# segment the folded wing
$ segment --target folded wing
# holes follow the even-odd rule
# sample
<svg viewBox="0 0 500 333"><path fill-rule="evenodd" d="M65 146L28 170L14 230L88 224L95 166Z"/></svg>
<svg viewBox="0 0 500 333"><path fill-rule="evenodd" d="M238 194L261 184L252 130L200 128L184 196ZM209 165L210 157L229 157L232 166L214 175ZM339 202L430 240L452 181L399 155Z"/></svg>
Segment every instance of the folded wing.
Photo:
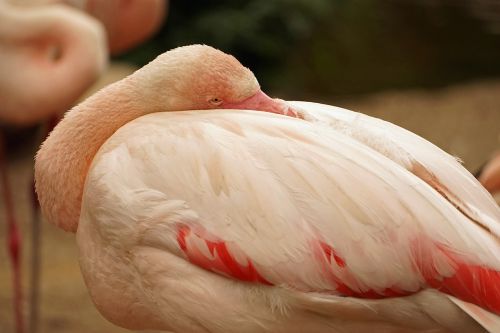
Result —
<svg viewBox="0 0 500 333"><path fill-rule="evenodd" d="M444 197L472 221L491 233L500 240L500 209L489 193L484 188L456 159L425 139L405 129L386 121L342 108L310 102L290 102L294 106L303 110L305 119L321 125L330 127L368 146L399 164L426 182Z"/></svg>
<svg viewBox="0 0 500 333"><path fill-rule="evenodd" d="M85 195L88 205L101 220L109 222L101 226L104 234L136 240L141 246L154 246L174 253L205 269L241 281L287 286L294 289L369 298L407 295L428 287L433 287L500 314L500 247L497 239L487 230L471 220L427 183L390 158L362 142L328 126L282 116L257 112L230 111L188 112L156 114L143 117L121 128L103 147L86 181L92 192ZM129 234L141 229L140 236Z"/></svg>

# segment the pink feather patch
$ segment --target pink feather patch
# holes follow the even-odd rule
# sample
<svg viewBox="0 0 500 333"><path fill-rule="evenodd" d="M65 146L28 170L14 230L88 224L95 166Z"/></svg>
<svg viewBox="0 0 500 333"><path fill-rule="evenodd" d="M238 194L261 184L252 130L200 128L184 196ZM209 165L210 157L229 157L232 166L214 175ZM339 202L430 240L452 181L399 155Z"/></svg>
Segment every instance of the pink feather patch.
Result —
<svg viewBox="0 0 500 333"><path fill-rule="evenodd" d="M421 274L426 282L419 289L427 287L434 288L465 301L473 303L495 313L500 315L500 272L489 268L465 263L460 260L449 250L443 246L427 244L427 246L420 246L414 242L415 274ZM186 225L179 225L177 235L177 241L180 248L192 263L204 269L242 281L274 285L261 275L251 260L233 242L229 247L228 243L213 236L202 230L198 232ZM322 266L322 270L332 282L332 291L345 296L373 299L406 296L414 293L392 286L380 290L370 289L362 290L356 287L356 277L350 270L348 264L333 247L320 240L316 240L310 243L317 259ZM434 253L428 251L441 251L448 259L453 268L453 273L449 276L443 276L433 267L432 260ZM338 266L336 271L332 265ZM205 252L200 247L206 247Z"/></svg>
<svg viewBox="0 0 500 333"><path fill-rule="evenodd" d="M374 289L360 290L349 286L346 282L347 280L352 281L355 285L356 278L349 269L344 258L341 257L334 248L323 241L315 241L312 245L315 250L317 259L322 265L323 271L333 284L334 286L334 290L341 295L345 296L372 299L378 299L388 297L408 296L411 292L406 292L395 287L386 288L382 290L372 290ZM332 269L332 260L342 270L342 277L337 276Z"/></svg>
<svg viewBox="0 0 500 333"><path fill-rule="evenodd" d="M321 248L323 251L326 258L331 265L331 258L333 257L335 262L338 266L342 268L346 266L344 259L340 257L334 249L329 245L324 242L320 241L319 243Z"/></svg>
<svg viewBox="0 0 500 333"><path fill-rule="evenodd" d="M415 241L414 246L415 269L422 274L428 287L436 289L465 301L478 305L496 314L500 314L500 272L483 266L468 264L460 261L453 253L442 246L428 244L424 247L420 246ZM318 241L320 251L316 255L322 264L323 270L335 286L335 290L339 293L346 296L373 299L406 296L412 293L393 286L380 290L369 289L365 290L349 287L346 281L352 281L355 286L356 278L349 269L347 264L332 247L322 241ZM432 265L432 254L429 249L442 252L449 260L454 272L449 276L442 276ZM342 268L342 274L336 275L331 266L333 257L336 266ZM421 289L425 288L424 284Z"/></svg>
<svg viewBox="0 0 500 333"><path fill-rule="evenodd" d="M428 285L436 289L467 302L473 303L499 315L500 315L500 272L487 267L466 263L459 259L457 255L445 247L437 245L437 250L442 252L450 261L453 266L455 271L453 275L444 277L438 274L434 269L429 267L422 263L418 263Z"/></svg>
<svg viewBox="0 0 500 333"><path fill-rule="evenodd" d="M262 283L268 285L273 285L261 276L250 259L245 256L246 265L240 264L234 257L228 249L226 242L219 240L213 241L203 238L200 234L195 232L188 225L182 225L178 228L177 239L179 246L183 251L191 262L204 269L225 275L242 281ZM212 257L211 259L197 247L195 243L197 241L204 242L208 249Z"/></svg>

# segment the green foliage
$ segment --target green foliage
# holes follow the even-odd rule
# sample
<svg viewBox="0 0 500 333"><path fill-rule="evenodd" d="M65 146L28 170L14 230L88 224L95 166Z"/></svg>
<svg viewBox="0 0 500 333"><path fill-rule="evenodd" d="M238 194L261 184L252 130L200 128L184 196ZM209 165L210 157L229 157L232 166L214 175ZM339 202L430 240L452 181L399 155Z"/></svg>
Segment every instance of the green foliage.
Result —
<svg viewBox="0 0 500 333"><path fill-rule="evenodd" d="M151 41L125 57L141 65L148 62L156 55L174 47L194 43L208 44L233 54L254 71L264 87L295 98L313 94L333 95L365 92L381 89L417 86L432 86L445 84L452 81L500 74L500 36L487 31L482 22L472 17L466 5L457 5L454 1L364 0L226 0L216 1L174 0L171 4L167 21L161 32Z"/></svg>

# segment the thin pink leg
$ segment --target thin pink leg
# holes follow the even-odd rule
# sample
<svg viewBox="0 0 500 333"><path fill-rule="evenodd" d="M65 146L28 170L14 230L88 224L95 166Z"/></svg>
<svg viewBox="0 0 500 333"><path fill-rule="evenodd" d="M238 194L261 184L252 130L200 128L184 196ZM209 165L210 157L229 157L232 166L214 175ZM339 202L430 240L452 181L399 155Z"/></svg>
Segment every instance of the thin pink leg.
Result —
<svg viewBox="0 0 500 333"><path fill-rule="evenodd" d="M29 332L34 333L38 332L39 312L39 300L40 278L40 267L41 261L40 257L41 245L41 225L39 215L39 205L35 191L34 184L34 179L30 189L32 208L32 226L31 249L31 265L30 288L29 318Z"/></svg>
<svg viewBox="0 0 500 333"><path fill-rule="evenodd" d="M24 333L22 302L21 269L20 263L21 257L21 238L17 221L15 215L14 206L7 175L6 164L4 139L2 134L0 137L0 174L4 199L8 230L8 250L11 258L13 273L13 301L15 320L15 333Z"/></svg>
<svg viewBox="0 0 500 333"><path fill-rule="evenodd" d="M29 191L30 191L32 202L32 230L31 247L32 251L31 256L31 268L30 291L30 300L29 333L38 333L39 311L39 300L40 278L40 271L41 261L40 257L41 245L41 230L42 226L40 222L40 213L39 209L40 207L35 189L34 178L33 179ZM42 143L60 120L60 116L53 116L47 123L42 135Z"/></svg>

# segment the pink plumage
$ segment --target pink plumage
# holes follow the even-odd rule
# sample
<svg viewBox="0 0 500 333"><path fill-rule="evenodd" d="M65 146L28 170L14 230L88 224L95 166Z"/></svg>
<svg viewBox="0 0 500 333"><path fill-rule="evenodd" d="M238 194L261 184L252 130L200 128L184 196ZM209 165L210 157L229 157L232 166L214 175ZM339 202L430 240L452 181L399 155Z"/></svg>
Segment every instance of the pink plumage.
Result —
<svg viewBox="0 0 500 333"><path fill-rule="evenodd" d="M37 189L43 211L50 222L77 234L82 272L97 307L106 318L122 326L134 329L160 329L178 332L366 332L408 331L473 332L498 329L499 223L500 211L490 195L454 158L418 136L392 124L357 113L325 105L272 99L262 92L255 77L234 58L212 48L198 45L179 48L168 52L124 80L106 88L69 112L38 151L35 170Z"/></svg>

